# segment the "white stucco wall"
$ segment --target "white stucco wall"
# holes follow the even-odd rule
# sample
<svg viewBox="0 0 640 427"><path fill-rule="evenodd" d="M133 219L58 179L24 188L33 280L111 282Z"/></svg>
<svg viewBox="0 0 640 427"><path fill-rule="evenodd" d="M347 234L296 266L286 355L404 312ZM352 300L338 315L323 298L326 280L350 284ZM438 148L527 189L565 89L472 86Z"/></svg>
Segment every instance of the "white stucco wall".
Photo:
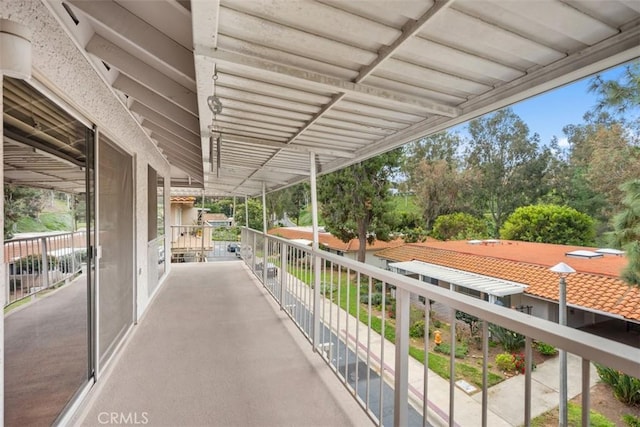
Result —
<svg viewBox="0 0 640 427"><path fill-rule="evenodd" d="M365 256L365 264L374 266L379 268L386 269L386 261L379 258L374 255L377 251L371 250L370 251L366 251ZM357 260L357 252L346 252L343 256L352 260Z"/></svg>

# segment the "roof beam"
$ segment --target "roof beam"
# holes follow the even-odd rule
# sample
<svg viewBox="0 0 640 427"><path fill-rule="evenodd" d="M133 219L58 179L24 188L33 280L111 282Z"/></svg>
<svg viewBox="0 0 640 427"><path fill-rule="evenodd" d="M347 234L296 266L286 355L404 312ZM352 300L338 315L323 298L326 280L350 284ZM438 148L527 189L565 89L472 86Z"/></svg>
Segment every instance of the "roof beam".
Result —
<svg viewBox="0 0 640 427"><path fill-rule="evenodd" d="M451 4L454 0L434 0L432 7L417 20L409 22L403 26L401 35L392 43L388 46L383 46L378 52L378 57L369 65L361 69L358 75L354 80L355 83L359 83L374 72L382 63L393 55L405 42L423 29L428 21Z"/></svg>
<svg viewBox="0 0 640 427"><path fill-rule="evenodd" d="M269 79L285 86L294 81L301 83L312 90L329 91L333 93L344 93L360 99L369 99L387 105L403 108L411 107L411 111L419 111L424 115L431 114L448 117L457 117L460 113L458 108L423 98L415 97L393 91L377 88L339 79L334 77L273 62L261 59L215 49L206 46L196 45L195 50L196 56L210 58L213 62L260 75L267 75Z"/></svg>
<svg viewBox="0 0 640 427"><path fill-rule="evenodd" d="M87 51L114 67L146 87L165 98L167 100L194 114L197 114L197 101L195 91L195 84L190 88L186 88L157 70L98 35L94 35L88 43L86 47Z"/></svg>
<svg viewBox="0 0 640 427"><path fill-rule="evenodd" d="M261 168L257 167L253 167L238 165L234 165L232 166L228 166L227 169L236 169L253 170L260 169L264 171L278 174L279 173L291 174L294 175L307 176L311 175L309 170L303 170L290 168L274 167L265 166Z"/></svg>
<svg viewBox="0 0 640 427"><path fill-rule="evenodd" d="M199 122L196 116L166 100L161 96L141 85L135 81L124 75L120 74L113 84L113 88L125 93L136 100L179 124L187 129L191 130L199 128Z"/></svg>
<svg viewBox="0 0 640 427"><path fill-rule="evenodd" d="M192 82L195 81L195 73L192 52L182 46L166 35L113 1L93 1L71 0L71 4L92 18L95 24L107 30L131 47L142 51L151 58L170 68Z"/></svg>
<svg viewBox="0 0 640 427"><path fill-rule="evenodd" d="M137 101L132 101L130 108L131 111L143 117L145 122L149 121L165 129L175 135L187 140L194 136L199 138L199 133L194 129L187 129L173 120L164 116L156 111Z"/></svg>
<svg viewBox="0 0 640 427"><path fill-rule="evenodd" d="M285 150L308 154L308 153L312 152L317 154L331 156L341 158L354 158L353 153L339 150L319 148L304 147L304 146L288 144L279 142L254 138L235 135L227 133L223 133L223 140L226 142L234 142L244 144L248 144Z"/></svg>
<svg viewBox="0 0 640 427"><path fill-rule="evenodd" d="M196 148L201 152L201 138L188 133L189 139L186 139L180 136L176 135L165 128L149 120L144 119L141 123L142 126L150 131L155 134L159 134L169 140L175 140L177 145L178 144Z"/></svg>

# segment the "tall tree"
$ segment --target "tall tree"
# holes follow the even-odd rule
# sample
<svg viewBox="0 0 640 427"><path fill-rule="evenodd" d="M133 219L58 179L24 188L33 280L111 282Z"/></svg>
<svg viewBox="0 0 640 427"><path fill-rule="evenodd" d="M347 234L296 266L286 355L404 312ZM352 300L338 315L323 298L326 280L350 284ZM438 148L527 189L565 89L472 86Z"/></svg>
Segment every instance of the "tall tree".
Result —
<svg viewBox="0 0 640 427"><path fill-rule="evenodd" d="M299 219L304 208L308 205L310 194L309 184L305 182L297 185L288 189L289 195L289 199L285 211L289 217L295 220L296 225L299 225Z"/></svg>
<svg viewBox="0 0 640 427"><path fill-rule="evenodd" d="M13 227L20 218L25 217L38 218L38 215L42 210L45 205L45 193L43 190L9 184L4 184L4 238L7 239L13 237Z"/></svg>
<svg viewBox="0 0 640 427"><path fill-rule="evenodd" d="M326 229L346 243L353 238L358 238L359 246L357 257L360 262L365 262L366 248L367 242L372 243L377 239L385 241L390 239L390 234L393 224L393 216L390 210L389 200L390 196L390 178L397 169L400 159L400 150L394 150L343 169L321 177L318 181L318 197L321 207Z"/></svg>
<svg viewBox="0 0 640 427"><path fill-rule="evenodd" d="M538 134L530 135L528 126L510 109L503 109L491 115L471 121L468 128L471 138L467 151L468 166L479 174L476 183L475 201L479 207L489 211L493 222L492 234L496 237L504 221L517 207L533 203L541 195L546 193L544 178L551 153L548 148L540 149Z"/></svg>
<svg viewBox="0 0 640 427"><path fill-rule="evenodd" d="M465 202L471 198L465 196L470 194L470 174L466 171L461 170L458 152L464 141L459 134L443 132L422 139L407 145L404 151L404 158L402 171L407 178L408 184L416 197L416 201L422 212L425 230L430 230L434 221L438 216L455 212L468 210L469 205Z"/></svg>
<svg viewBox="0 0 640 427"><path fill-rule="evenodd" d="M589 90L597 94L599 99L597 109L601 110L606 109L610 109L619 113L623 113L631 109L636 109L640 104L640 61L636 60L626 66L622 74L618 79L612 80L604 80L601 75L598 75L591 80Z"/></svg>
<svg viewBox="0 0 640 427"><path fill-rule="evenodd" d="M255 199L249 199L247 204L248 208L248 215L249 220L248 223L249 227L253 229L262 231L263 227L263 216L262 203ZM245 226L246 222L245 210L245 203L236 205L235 223L239 226Z"/></svg>
<svg viewBox="0 0 640 427"><path fill-rule="evenodd" d="M621 189L625 195L623 201L625 209L619 213L614 218L614 231L612 234L612 244L617 247L625 249L627 253L628 263L622 274L622 278L628 283L633 285L640 286L640 179L635 179L622 184Z"/></svg>
<svg viewBox="0 0 640 427"><path fill-rule="evenodd" d="M563 130L569 144L566 181L564 188L564 199L568 205L594 218L600 224L598 228L602 231L610 221L611 215L621 209L622 191L618 188L622 183L640 175L640 152L624 122L605 112L596 114L588 113L584 116L586 123L578 125L568 125Z"/></svg>

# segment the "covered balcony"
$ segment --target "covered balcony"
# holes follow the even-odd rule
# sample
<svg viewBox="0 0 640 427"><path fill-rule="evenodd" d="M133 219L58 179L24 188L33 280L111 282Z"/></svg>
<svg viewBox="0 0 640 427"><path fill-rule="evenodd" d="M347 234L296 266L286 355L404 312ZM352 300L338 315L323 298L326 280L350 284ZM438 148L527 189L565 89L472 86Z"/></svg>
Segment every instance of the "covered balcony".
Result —
<svg viewBox="0 0 640 427"><path fill-rule="evenodd" d="M126 424L173 425L527 425L540 410L565 405L568 398L582 392L583 417L587 417L594 362L640 377L639 349L549 322L322 251L318 244L316 178L524 99L640 57L640 8L630 1L466 1L384 2L200 0L116 1L11 0L0 3L1 161L4 184L62 192L74 197L76 224L65 236L4 239L1 298L6 312L0 324L2 377L0 424L8 426ZM265 210L262 230L243 227L239 256L211 243L204 229L172 235L169 196L227 196L265 199L267 194L308 180L311 186L314 237L311 247L267 235ZM449 350L456 352L456 312L472 315L481 323L483 355L475 392L457 381L455 357L435 376L429 354L409 345L410 312L414 301L434 301L451 322ZM503 391L489 387L489 325L497 325L525 337L524 372ZM545 341L568 355L569 369L532 369L532 343ZM429 335L430 304L423 304L424 334ZM179 242L183 257L173 257L172 243Z"/></svg>

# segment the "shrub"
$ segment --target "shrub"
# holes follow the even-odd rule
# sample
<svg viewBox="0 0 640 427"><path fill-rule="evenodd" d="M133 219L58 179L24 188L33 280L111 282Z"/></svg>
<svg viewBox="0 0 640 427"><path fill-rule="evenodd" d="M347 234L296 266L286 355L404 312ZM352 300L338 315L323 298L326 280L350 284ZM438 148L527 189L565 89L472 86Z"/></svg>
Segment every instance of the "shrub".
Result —
<svg viewBox="0 0 640 427"><path fill-rule="evenodd" d="M640 417L635 416L631 414L626 414L622 416L622 418L623 422L629 427L640 427Z"/></svg>
<svg viewBox="0 0 640 427"><path fill-rule="evenodd" d="M367 304L369 303L369 299L371 299L371 305L376 306L381 305L382 303L382 294L380 293L372 293L370 296L369 294L361 295L360 300L361 304Z"/></svg>
<svg viewBox="0 0 640 427"><path fill-rule="evenodd" d="M500 238L508 240L513 240L562 244L567 245L587 246L593 244L596 234L594 224L594 220L587 215L567 206L551 205L531 205L517 208L505 221L500 231Z"/></svg>
<svg viewBox="0 0 640 427"><path fill-rule="evenodd" d="M455 346L455 358L464 358L468 353L468 346L463 343ZM435 346L434 351L447 355L451 355L450 345L447 343L442 343Z"/></svg>
<svg viewBox="0 0 640 427"><path fill-rule="evenodd" d="M491 333L494 338L502 343L504 350L508 352L516 352L525 346L525 336L502 327L497 325L491 324L490 329Z"/></svg>
<svg viewBox="0 0 640 427"><path fill-rule="evenodd" d="M424 334L425 324L424 320L418 320L412 324L409 330L409 335L414 338L420 338L424 337Z"/></svg>
<svg viewBox="0 0 640 427"><path fill-rule="evenodd" d="M552 356L558 353L557 349L553 346L549 344L547 344L543 342L537 342L535 346L539 353L546 356Z"/></svg>
<svg viewBox="0 0 640 427"><path fill-rule="evenodd" d="M612 387L613 393L616 398L627 405L636 405L640 404L640 379L624 374L614 369L606 367L602 365L596 364L596 368L601 380Z"/></svg>
<svg viewBox="0 0 640 427"><path fill-rule="evenodd" d="M497 367L501 370L505 372L510 372L515 370L515 361L513 355L509 353L501 353L496 356L495 361Z"/></svg>
<svg viewBox="0 0 640 427"><path fill-rule="evenodd" d="M522 374L526 373L526 362L524 354L520 353L516 353L518 354L512 354L516 371ZM532 362L532 371L536 369L536 364Z"/></svg>

